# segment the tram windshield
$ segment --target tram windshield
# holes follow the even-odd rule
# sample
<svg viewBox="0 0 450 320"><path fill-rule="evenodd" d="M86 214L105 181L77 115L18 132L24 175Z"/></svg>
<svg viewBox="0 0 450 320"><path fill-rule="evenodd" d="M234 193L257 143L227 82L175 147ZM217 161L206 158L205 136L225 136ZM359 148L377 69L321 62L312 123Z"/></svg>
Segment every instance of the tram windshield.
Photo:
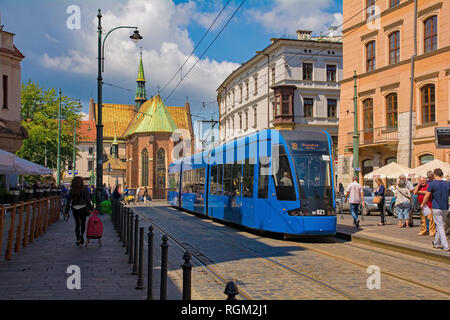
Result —
<svg viewBox="0 0 450 320"><path fill-rule="evenodd" d="M332 198L332 191L330 171L330 156L321 154L319 155L294 155L293 157L299 183L300 199L328 199Z"/></svg>

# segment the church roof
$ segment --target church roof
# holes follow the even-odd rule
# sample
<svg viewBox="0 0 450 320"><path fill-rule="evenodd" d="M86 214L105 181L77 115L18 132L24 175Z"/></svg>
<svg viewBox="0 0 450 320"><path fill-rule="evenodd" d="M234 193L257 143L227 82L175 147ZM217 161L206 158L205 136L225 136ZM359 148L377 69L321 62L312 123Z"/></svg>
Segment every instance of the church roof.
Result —
<svg viewBox="0 0 450 320"><path fill-rule="evenodd" d="M103 103L102 114L103 134L104 139L113 139L115 132L119 138L124 135L127 128L130 122L136 114L135 107L134 105L120 104L115 104ZM97 119L97 106L95 103L95 116Z"/></svg>
<svg viewBox="0 0 450 320"><path fill-rule="evenodd" d="M160 132L174 132L178 128L171 114L159 95L156 96L142 104L138 112L134 116L124 135L127 136L137 133Z"/></svg>
<svg viewBox="0 0 450 320"><path fill-rule="evenodd" d="M84 142L95 142L96 140L96 128L95 121L80 121L79 127L77 130L77 136L79 137L79 141Z"/></svg>
<svg viewBox="0 0 450 320"><path fill-rule="evenodd" d="M186 107L172 106L167 106L167 109L169 112L177 127L176 128L189 130L189 125L188 121L189 121L187 112L185 108Z"/></svg>
<svg viewBox="0 0 450 320"><path fill-rule="evenodd" d="M145 78L143 65L142 56L142 52L140 56L140 61L139 66L137 80L138 82L141 81L145 82L146 81Z"/></svg>
<svg viewBox="0 0 450 320"><path fill-rule="evenodd" d="M103 164L103 169L105 170L107 169L109 164L111 165L111 169L114 170L126 170L126 164L121 160L117 158L111 157L108 161Z"/></svg>

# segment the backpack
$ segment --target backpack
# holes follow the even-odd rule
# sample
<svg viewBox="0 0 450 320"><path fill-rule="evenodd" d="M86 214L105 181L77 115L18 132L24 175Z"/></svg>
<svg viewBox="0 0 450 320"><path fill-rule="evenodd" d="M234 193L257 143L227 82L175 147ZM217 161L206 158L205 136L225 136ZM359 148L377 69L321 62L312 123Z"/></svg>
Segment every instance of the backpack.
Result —
<svg viewBox="0 0 450 320"><path fill-rule="evenodd" d="M103 225L101 220L98 216L98 212L99 211L96 210L92 211L91 215L88 220L87 227L87 238L90 239L99 239L102 237L103 233Z"/></svg>

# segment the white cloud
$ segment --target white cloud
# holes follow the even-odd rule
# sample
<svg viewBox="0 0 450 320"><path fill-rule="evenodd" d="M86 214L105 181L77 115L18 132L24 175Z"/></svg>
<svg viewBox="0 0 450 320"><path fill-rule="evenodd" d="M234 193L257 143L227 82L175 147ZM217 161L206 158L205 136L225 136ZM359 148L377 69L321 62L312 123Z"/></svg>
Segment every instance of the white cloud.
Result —
<svg viewBox="0 0 450 320"><path fill-rule="evenodd" d="M342 22L342 15L340 12L332 13L325 11L333 4L333 0L275 0L275 3L271 10L265 11L258 9L251 9L247 11L248 18L262 25L267 31L271 32L291 34L295 34L295 31L300 29L307 30L312 30L314 34L318 34L321 30L325 34L330 26L339 26Z"/></svg>
<svg viewBox="0 0 450 320"><path fill-rule="evenodd" d="M89 116L88 114L84 112L80 112L81 117L82 115L82 120L85 121L89 120Z"/></svg>
<svg viewBox="0 0 450 320"><path fill-rule="evenodd" d="M58 43L60 42L49 34L47 33L44 34L45 38L46 38L51 41L57 43Z"/></svg>
<svg viewBox="0 0 450 320"><path fill-rule="evenodd" d="M137 72L139 53L139 47L143 47L143 60L147 84L155 88L158 84L161 88L181 66L194 47L194 43L190 37L187 26L194 18L199 19L202 15L193 1L176 5L172 1L162 0L129 0L124 3L115 3L102 13L102 26L105 31L120 25L137 26L143 38L137 45L129 39L132 29L120 29L113 32L107 38L105 48L105 80L134 89ZM76 38L71 41L72 46L65 55L55 56L46 53L41 58L41 64L47 68L82 74L95 75L97 71L97 34L91 31L97 27L97 17L91 19L91 25L82 27ZM229 62L220 62L208 59L202 59L177 90L192 96L201 96L205 99L214 100L216 94L215 90L226 77L240 65ZM178 75L162 94L163 99L169 93L171 88L177 84L179 77ZM193 56L184 68L184 75L197 58ZM193 90L201 91L195 94L188 92Z"/></svg>

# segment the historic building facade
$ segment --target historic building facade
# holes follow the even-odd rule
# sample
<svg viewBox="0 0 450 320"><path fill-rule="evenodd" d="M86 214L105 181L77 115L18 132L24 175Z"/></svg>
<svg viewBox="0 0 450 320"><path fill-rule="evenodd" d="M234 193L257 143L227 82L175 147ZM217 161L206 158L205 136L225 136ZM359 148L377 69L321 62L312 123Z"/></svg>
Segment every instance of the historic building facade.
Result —
<svg viewBox="0 0 450 320"><path fill-rule="evenodd" d="M417 15L415 18L414 1L410 0L388 1L379 1L366 12L363 8L374 1L344 0L343 11L344 28L343 32L344 66L341 84L341 98L342 104L339 115L338 182L349 183L353 174L353 141L354 115L353 111L354 85L353 74L357 74L357 119L359 138L359 165L361 178L367 173L394 161L402 165L415 167L435 159L450 162L450 149L436 149L435 138L435 127L448 127L450 118L450 101L449 97L450 81L450 30L450 1L424 0L418 1ZM414 30L415 20L417 25L416 38Z"/></svg>
<svg viewBox="0 0 450 320"><path fill-rule="evenodd" d="M311 37L311 31L298 30L297 39L273 38L270 45L261 51L257 51L256 55L229 75L217 90L219 107L219 120L220 140L224 142L249 133L268 128L295 130L304 127L327 130L337 144L338 130L338 116L340 108L340 87L339 82L342 78L342 44L339 36L334 36L332 31L325 37Z"/></svg>
<svg viewBox="0 0 450 320"><path fill-rule="evenodd" d="M20 100L21 88L21 68L20 63L24 58L23 54L18 50L14 44L14 34L4 30L0 26L0 149L13 153L20 149L22 145L22 140L28 138L28 134L25 128L21 126L21 104Z"/></svg>
<svg viewBox="0 0 450 320"><path fill-rule="evenodd" d="M137 86L134 105L104 103L102 111L103 137L103 183L113 186L118 183L129 188L147 187L152 198L165 198L168 184L168 166L174 159L174 152L179 155L187 155L193 152L193 142L194 138L190 113L190 106L187 100L184 106L166 106L158 94L147 101L143 63L141 54L138 71ZM94 155L95 148L91 150L92 141L95 141L97 106L91 98L89 110L89 120L82 123L78 130L80 139L79 150L82 156L76 163L80 173L86 180L90 180L92 173L93 158L97 159L97 155Z"/></svg>

